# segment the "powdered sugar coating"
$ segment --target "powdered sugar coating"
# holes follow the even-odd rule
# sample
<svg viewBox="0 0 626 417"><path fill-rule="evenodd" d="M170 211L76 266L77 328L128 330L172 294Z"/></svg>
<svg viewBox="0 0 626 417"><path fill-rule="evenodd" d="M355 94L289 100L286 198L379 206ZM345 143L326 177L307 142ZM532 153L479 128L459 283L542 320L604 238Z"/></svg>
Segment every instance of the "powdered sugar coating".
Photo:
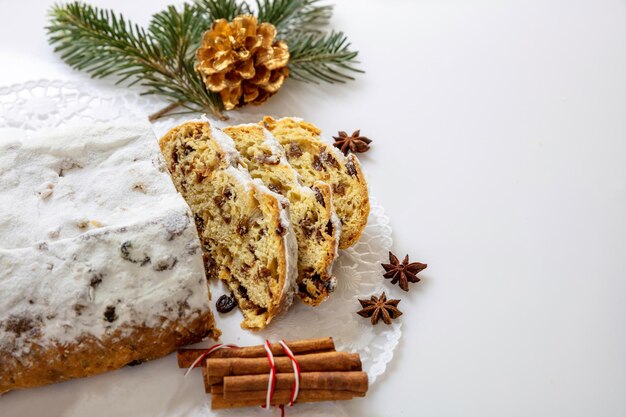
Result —
<svg viewBox="0 0 626 417"><path fill-rule="evenodd" d="M176 191L164 167L156 141L149 126L143 124L79 126L29 133L13 129L0 131L0 295L0 349L17 355L26 354L33 343L43 346L73 342L83 334L100 338L120 330L123 336L133 326L159 327L166 321L175 321L184 326L186 320L207 314L210 305L199 242L188 206Z"/></svg>

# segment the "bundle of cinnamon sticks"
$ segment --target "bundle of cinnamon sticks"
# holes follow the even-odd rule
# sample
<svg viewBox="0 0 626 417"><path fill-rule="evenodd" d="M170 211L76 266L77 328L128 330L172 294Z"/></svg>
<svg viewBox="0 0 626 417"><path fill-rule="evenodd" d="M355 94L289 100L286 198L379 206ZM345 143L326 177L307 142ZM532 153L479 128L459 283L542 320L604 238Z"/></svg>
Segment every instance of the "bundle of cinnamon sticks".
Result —
<svg viewBox="0 0 626 417"><path fill-rule="evenodd" d="M296 403L344 400L365 396L368 388L367 374L363 372L360 357L355 353L337 352L332 337L291 341L285 343L295 356L300 368L300 388ZM264 345L214 350L196 366L201 367L206 392L211 394L213 409L233 408L265 405L271 368ZM289 404L296 376L292 366L292 361L279 343L271 343L270 348L274 356L276 372L276 383L271 405ZM183 349L178 351L178 363L180 368L188 368L206 350L200 349Z"/></svg>

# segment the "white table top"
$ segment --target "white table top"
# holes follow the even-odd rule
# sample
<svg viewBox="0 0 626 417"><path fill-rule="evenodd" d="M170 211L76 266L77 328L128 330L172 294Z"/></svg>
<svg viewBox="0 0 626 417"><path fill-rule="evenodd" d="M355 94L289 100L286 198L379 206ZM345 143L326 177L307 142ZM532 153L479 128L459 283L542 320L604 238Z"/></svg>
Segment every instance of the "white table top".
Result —
<svg viewBox="0 0 626 417"><path fill-rule="evenodd" d="M402 298L403 338L387 371L364 400L353 401L349 406L354 416L625 416L626 412L626 119L626 2L619 0L502 0L392 0L386 1L340 0L333 23L348 33L368 73L346 86L308 86L292 81L263 108L266 113L293 114L315 121L327 132L358 129L374 140L372 150L362 158L372 193L383 203L392 221L396 253L430 264L421 282ZM54 0L0 1L0 85L40 78L85 79L59 62L45 39L46 10ZM116 9L142 24L170 1L98 1L92 3Z"/></svg>

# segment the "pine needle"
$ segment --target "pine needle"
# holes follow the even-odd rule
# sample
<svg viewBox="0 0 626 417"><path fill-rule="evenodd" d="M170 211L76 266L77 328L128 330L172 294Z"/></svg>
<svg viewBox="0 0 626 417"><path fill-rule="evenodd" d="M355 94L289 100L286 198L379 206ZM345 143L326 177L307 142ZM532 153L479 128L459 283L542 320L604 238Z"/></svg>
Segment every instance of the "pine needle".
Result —
<svg viewBox="0 0 626 417"><path fill-rule="evenodd" d="M225 19L229 21L233 20L236 16L244 14L251 14L248 4L244 2L239 3L235 0L195 0L196 5L203 9L211 19L212 21L220 19ZM209 28L210 27L206 27L205 30Z"/></svg>
<svg viewBox="0 0 626 417"><path fill-rule="evenodd" d="M364 72L356 67L358 52L352 51L345 35L341 32L332 32L325 35L320 35L309 33L298 33L288 40L290 54L289 67L291 77L303 81L317 83L321 80L330 83L344 83L355 78L350 74Z"/></svg>

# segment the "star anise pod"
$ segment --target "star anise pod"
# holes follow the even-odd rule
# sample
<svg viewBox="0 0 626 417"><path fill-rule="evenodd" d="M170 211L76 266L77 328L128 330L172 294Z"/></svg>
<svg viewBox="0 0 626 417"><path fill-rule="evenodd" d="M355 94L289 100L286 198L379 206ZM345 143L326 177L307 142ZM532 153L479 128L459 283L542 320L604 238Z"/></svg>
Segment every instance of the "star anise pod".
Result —
<svg viewBox="0 0 626 417"><path fill-rule="evenodd" d="M369 144L373 141L365 137L360 135L360 130L355 130L350 137L345 131L339 131L338 134L340 136L332 136L335 140L334 146L338 148L346 155L350 152L355 153L359 153L366 152L369 148Z"/></svg>
<svg viewBox="0 0 626 417"><path fill-rule="evenodd" d="M401 300L395 299L388 300L384 291L379 297L374 296L372 295L370 300L364 300L358 299L363 309L356 313L365 318L371 317L371 322L374 326L382 318L383 322L390 326L392 320L402 315L402 311L398 310L397 306Z"/></svg>
<svg viewBox="0 0 626 417"><path fill-rule="evenodd" d="M399 283L400 288L405 291L409 291L408 282L415 283L421 281L416 275L421 271L427 268L427 264L417 262L409 263L409 257L407 254L401 263L395 255L389 252L389 264L381 264L386 272L383 276L388 279L392 279L391 283L394 284Z"/></svg>

